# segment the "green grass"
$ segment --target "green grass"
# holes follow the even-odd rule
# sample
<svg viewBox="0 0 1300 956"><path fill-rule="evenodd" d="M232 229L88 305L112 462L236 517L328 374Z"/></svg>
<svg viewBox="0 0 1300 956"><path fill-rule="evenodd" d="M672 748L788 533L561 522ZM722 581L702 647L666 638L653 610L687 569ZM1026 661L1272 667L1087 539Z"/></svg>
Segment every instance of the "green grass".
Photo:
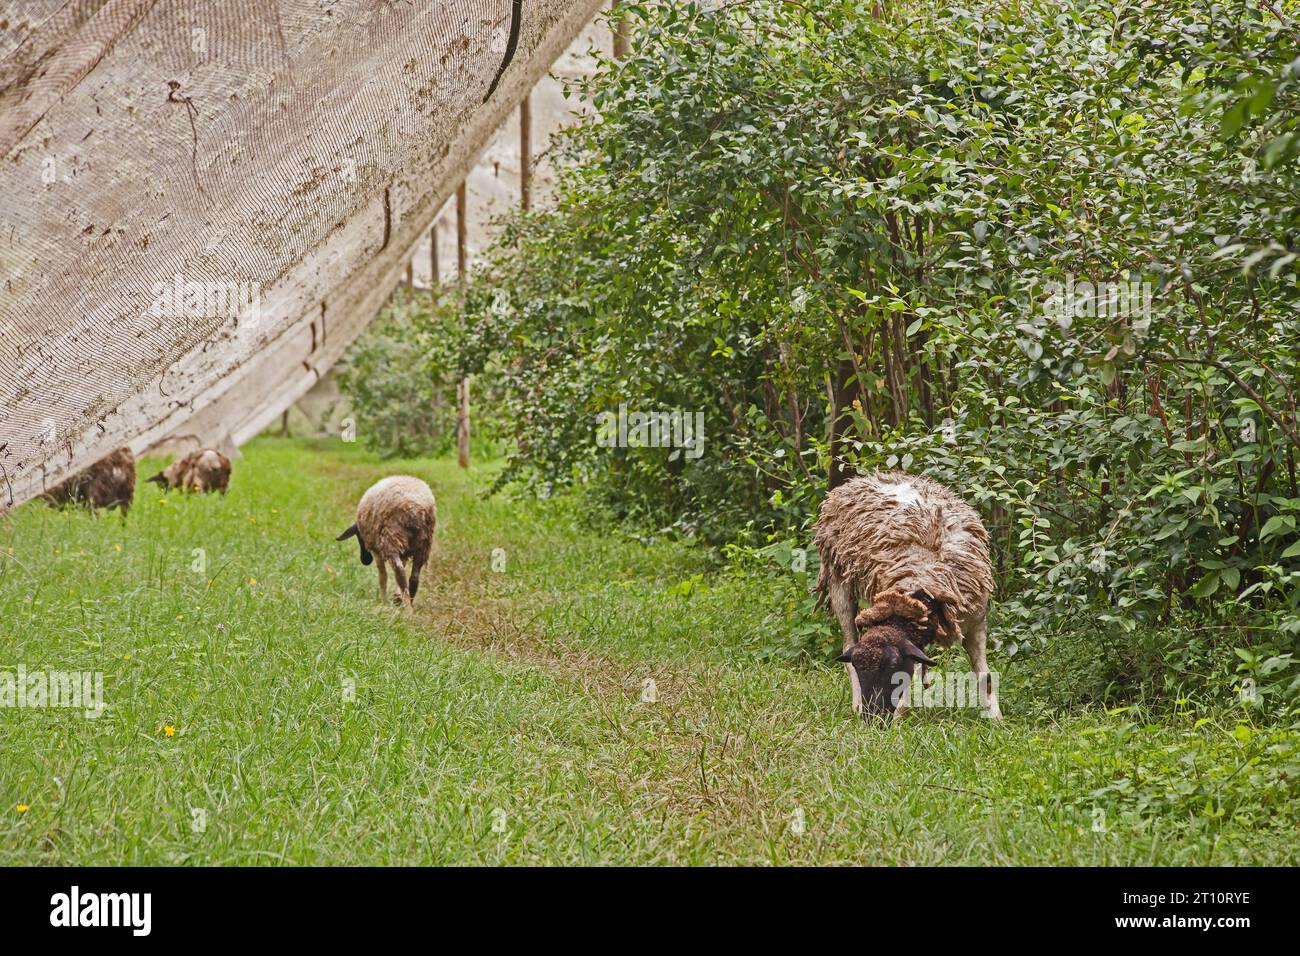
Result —
<svg viewBox="0 0 1300 956"><path fill-rule="evenodd" d="M999 659L1004 722L994 725L969 712L919 711L895 726L868 726L851 719L843 671L828 664L769 661L755 651L772 639L774 578L712 569L701 554L669 541L645 547L583 521L576 502L483 498L491 467L465 474L448 461L380 462L351 445L260 439L244 451L228 497L185 497L142 485L129 521L28 504L0 523L0 669L102 671L108 710L96 720L66 709L0 709L0 864L732 863L1081 864L1295 863L1295 735L1250 723L1233 707L1150 714L1044 707L1038 663ZM334 543L367 484L394 470L423 475L439 495L440 531L413 615L377 604L374 570L358 564L354 542ZM642 702L644 681L655 681L657 701ZM696 588L674 587L701 572Z"/></svg>

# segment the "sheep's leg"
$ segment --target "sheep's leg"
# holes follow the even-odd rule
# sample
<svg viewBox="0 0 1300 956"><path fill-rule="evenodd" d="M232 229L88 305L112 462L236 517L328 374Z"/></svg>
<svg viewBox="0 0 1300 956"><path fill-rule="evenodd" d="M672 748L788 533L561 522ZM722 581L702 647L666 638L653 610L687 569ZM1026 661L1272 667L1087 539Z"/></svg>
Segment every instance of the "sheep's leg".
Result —
<svg viewBox="0 0 1300 956"><path fill-rule="evenodd" d="M409 579L409 591L412 602L418 591L420 573L426 561L418 558L413 559Z"/></svg>
<svg viewBox="0 0 1300 956"><path fill-rule="evenodd" d="M385 603L387 599L387 587L386 560L380 556L376 564L378 572L379 586L379 598L381 603Z"/></svg>
<svg viewBox="0 0 1300 956"><path fill-rule="evenodd" d="M408 587L408 582L402 561L399 559L393 562L393 570L399 594L399 598L409 609L412 605L410 593Z"/></svg>
<svg viewBox="0 0 1300 956"><path fill-rule="evenodd" d="M986 619L982 618L977 622L971 625L969 629L963 628L963 644L966 650L977 679L977 685L980 702L986 716L992 719L998 719L1002 717L986 658L987 625Z"/></svg>
<svg viewBox="0 0 1300 956"><path fill-rule="evenodd" d="M841 626L842 632L842 651L848 652L857 641L858 635L855 620L857 613L857 603L850 587L846 582L832 578L829 590L831 609ZM857 713L862 712L862 696L857 673L850 663L844 663L851 684L851 698L853 710Z"/></svg>

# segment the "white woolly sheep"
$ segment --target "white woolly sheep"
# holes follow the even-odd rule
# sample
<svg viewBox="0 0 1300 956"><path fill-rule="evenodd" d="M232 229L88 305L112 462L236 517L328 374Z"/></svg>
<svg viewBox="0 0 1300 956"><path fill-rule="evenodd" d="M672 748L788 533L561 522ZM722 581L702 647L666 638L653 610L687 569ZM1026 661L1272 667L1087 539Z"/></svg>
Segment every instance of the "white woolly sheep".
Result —
<svg viewBox="0 0 1300 956"><path fill-rule="evenodd" d="M71 503L82 504L93 510L118 508L121 515L125 519L133 502L136 480L135 458L129 448L122 447L75 475L58 484L43 495L44 501L56 507Z"/></svg>
<svg viewBox="0 0 1300 956"><path fill-rule="evenodd" d="M436 503L433 493L424 481L410 476L390 476L379 481L366 491L358 504L355 523L335 539L341 541L353 536L358 536L361 562L368 566L377 555L380 601L387 601L386 563L391 564L401 599L409 609L418 589L420 573L428 559L436 523ZM403 566L408 560L410 564L409 582Z"/></svg>
<svg viewBox="0 0 1300 956"><path fill-rule="evenodd" d="M1002 716L986 660L987 616L993 581L986 529L978 513L947 487L930 479L899 472L882 472L854 478L831 491L821 505L815 539L822 563L816 587L820 604L828 602L843 631L843 660L850 677L853 708L865 716L906 710L898 698L896 675L906 673L909 682L917 664L924 669L933 664L925 649L933 641L946 648L960 637L975 671L981 704L989 718ZM858 613L859 601L871 601L870 608Z"/></svg>
<svg viewBox="0 0 1300 956"><path fill-rule="evenodd" d="M200 448L190 452L147 480L158 483L167 489L177 489L200 492L218 491L225 495L228 490L231 468L230 459L216 449Z"/></svg>

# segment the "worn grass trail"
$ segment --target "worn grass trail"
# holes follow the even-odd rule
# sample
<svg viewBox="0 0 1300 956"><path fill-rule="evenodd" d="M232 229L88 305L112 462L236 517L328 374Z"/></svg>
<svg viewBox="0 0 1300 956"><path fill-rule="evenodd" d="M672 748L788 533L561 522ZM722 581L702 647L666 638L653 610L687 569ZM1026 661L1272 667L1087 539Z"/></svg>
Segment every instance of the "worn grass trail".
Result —
<svg viewBox="0 0 1300 956"><path fill-rule="evenodd" d="M676 543L639 544L582 522L573 502L482 497L491 469L466 475L448 461L381 462L339 443L258 440L237 465L227 499L164 495L143 484L128 522L29 505L0 522L0 669L103 672L107 710L97 719L63 708L0 708L0 864L274 863L1291 863L1295 858L1294 741L1224 711L1147 716L1044 708L1033 664L1002 661L1005 721L995 726L968 712L925 711L894 727L865 727L850 719L841 669L760 660L753 648L773 623L769 577L710 570L701 554ZM397 470L425 476L438 495L441 526L413 616L376 602L374 570L358 564L354 542L334 543L367 484Z"/></svg>

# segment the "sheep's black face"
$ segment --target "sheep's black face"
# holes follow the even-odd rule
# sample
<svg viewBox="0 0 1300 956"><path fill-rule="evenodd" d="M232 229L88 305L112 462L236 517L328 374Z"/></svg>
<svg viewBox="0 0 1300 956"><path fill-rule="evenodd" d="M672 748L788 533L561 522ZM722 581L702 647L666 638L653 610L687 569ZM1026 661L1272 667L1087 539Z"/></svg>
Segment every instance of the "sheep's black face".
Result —
<svg viewBox="0 0 1300 956"><path fill-rule="evenodd" d="M857 674L862 695L864 718L887 717L894 713L907 690L916 662L905 660L895 647L887 646L882 651L877 661L868 662L866 666L860 666L856 661L853 665Z"/></svg>
<svg viewBox="0 0 1300 956"><path fill-rule="evenodd" d="M933 661L907 637L900 634L896 628L883 627L863 633L852 649L837 659L854 667L862 695L863 707L862 714L865 719L889 717L903 701L918 664L933 665Z"/></svg>

